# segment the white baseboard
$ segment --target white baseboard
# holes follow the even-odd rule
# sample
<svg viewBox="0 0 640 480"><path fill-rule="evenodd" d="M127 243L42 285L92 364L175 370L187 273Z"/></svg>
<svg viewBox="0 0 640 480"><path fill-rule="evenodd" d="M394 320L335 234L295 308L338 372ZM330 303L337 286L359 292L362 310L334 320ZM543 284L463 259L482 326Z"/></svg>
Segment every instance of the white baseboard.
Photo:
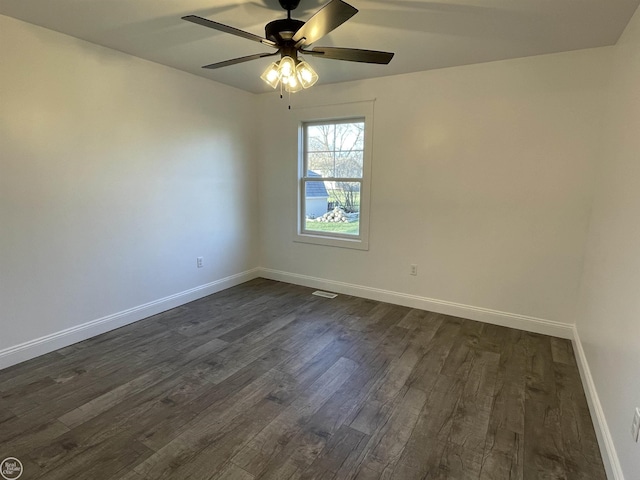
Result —
<svg viewBox="0 0 640 480"><path fill-rule="evenodd" d="M625 480L583 348L575 325L451 302L364 286L264 268L255 268L123 311L119 312L4 349L0 351L0 369L5 368L151 316L259 277L371 299L460 317L572 340L578 365L608 478L612 480Z"/></svg>
<svg viewBox="0 0 640 480"><path fill-rule="evenodd" d="M483 322L568 339L573 339L573 325L534 317L477 307L441 300L341 282L303 275L265 268L258 268L259 276L269 279L361 297L374 300L406 306Z"/></svg>
<svg viewBox="0 0 640 480"><path fill-rule="evenodd" d="M579 335L576 327L574 325L573 330L573 345L577 363L580 373L588 404L606 472L608 480L625 480L603 409L596 389Z"/></svg>
<svg viewBox="0 0 640 480"><path fill-rule="evenodd" d="M580 373L607 475L609 480L625 480L607 423L576 327L572 324L552 321L523 315L499 311L380 289L319 278L259 267L259 277L350 295L436 312L508 327L549 335L572 340Z"/></svg>
<svg viewBox="0 0 640 480"><path fill-rule="evenodd" d="M252 269L160 299L97 319L1 350L0 351L0 369L5 368L70 345L162 312L245 282L258 277L258 269Z"/></svg>

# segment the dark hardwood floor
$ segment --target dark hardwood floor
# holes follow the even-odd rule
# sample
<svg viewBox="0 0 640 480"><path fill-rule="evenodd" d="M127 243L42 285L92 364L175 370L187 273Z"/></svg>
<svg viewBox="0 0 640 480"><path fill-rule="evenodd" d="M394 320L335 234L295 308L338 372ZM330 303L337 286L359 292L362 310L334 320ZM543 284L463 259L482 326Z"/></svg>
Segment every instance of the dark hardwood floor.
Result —
<svg viewBox="0 0 640 480"><path fill-rule="evenodd" d="M260 479L492 479L602 479L606 478L570 341L343 295L331 300L311 295L312 289L259 279L24 363L0 372L0 459L11 456L23 461L25 480Z"/></svg>

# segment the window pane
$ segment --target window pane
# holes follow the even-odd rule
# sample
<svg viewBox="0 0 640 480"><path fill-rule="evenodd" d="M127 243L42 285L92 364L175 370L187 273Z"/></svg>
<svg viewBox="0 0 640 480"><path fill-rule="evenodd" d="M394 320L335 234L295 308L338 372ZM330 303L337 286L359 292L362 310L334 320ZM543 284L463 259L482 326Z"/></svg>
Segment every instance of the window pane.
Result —
<svg viewBox="0 0 640 480"><path fill-rule="evenodd" d="M341 152L336 152L335 162L334 177L361 178L363 170L363 152L361 151Z"/></svg>
<svg viewBox="0 0 640 480"><path fill-rule="evenodd" d="M306 125L306 169L314 171L323 177L336 177L361 178L363 169L364 127L364 122L353 122L324 125Z"/></svg>
<svg viewBox="0 0 640 480"><path fill-rule="evenodd" d="M335 144L338 148L336 150L346 151L355 150L362 150L364 143L364 122L355 122L351 123L339 124L335 125Z"/></svg>
<svg viewBox="0 0 640 480"><path fill-rule="evenodd" d="M314 172L322 177L334 177L335 173L334 156L333 152L316 152L312 153L309 153L307 159L307 169Z"/></svg>
<svg viewBox="0 0 640 480"><path fill-rule="evenodd" d="M359 236L360 192L360 182L333 182L305 181L305 230L313 232L323 232Z"/></svg>
<svg viewBox="0 0 640 480"><path fill-rule="evenodd" d="M334 147L335 125L331 124L332 125L310 125L306 127L307 140L306 148L308 152L321 151L333 151Z"/></svg>

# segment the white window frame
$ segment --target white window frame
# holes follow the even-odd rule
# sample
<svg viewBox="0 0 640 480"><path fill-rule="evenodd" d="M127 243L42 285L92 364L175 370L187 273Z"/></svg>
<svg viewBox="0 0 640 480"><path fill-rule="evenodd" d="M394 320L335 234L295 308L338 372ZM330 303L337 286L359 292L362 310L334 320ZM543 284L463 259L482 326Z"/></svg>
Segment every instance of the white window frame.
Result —
<svg viewBox="0 0 640 480"><path fill-rule="evenodd" d="M297 204L294 241L305 243L363 250L369 250L369 231L371 184L373 120L373 101L300 109L296 111L296 118L298 141L298 163L296 199ZM352 179L361 183L359 222L359 235L334 234L330 232L315 232L304 229L305 221L305 184L304 179L307 175L305 164L304 125L308 124L329 123L333 122L340 123L348 120L363 121L365 125L364 136L363 169L362 178Z"/></svg>

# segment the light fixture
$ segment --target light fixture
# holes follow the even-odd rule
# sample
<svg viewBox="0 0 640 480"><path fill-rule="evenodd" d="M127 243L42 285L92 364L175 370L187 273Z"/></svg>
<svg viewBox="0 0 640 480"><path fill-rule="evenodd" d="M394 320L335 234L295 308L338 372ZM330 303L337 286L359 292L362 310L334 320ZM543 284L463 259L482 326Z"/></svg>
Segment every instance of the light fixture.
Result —
<svg viewBox="0 0 640 480"><path fill-rule="evenodd" d="M280 61L278 66L278 70L281 78L287 78L293 76L295 73L295 69L296 67L294 59L289 56L283 56Z"/></svg>
<svg viewBox="0 0 640 480"><path fill-rule="evenodd" d="M283 83L285 90L290 93L295 93L303 89L302 83L300 81L296 72L285 79L283 76Z"/></svg>
<svg viewBox="0 0 640 480"><path fill-rule="evenodd" d="M263 73L260 78L273 88L276 88L280 80L280 75L278 69L278 65L274 62L272 62L267 69Z"/></svg>
<svg viewBox="0 0 640 480"><path fill-rule="evenodd" d="M308 88L312 86L316 83L318 79L318 75L308 63L304 61L300 61L300 62L296 67L296 71L301 84L304 89Z"/></svg>
<svg viewBox="0 0 640 480"><path fill-rule="evenodd" d="M284 90L290 93L294 93L312 86L318 81L318 75L308 63L284 54L280 61L271 63L268 68L264 71L260 78L274 89L280 84Z"/></svg>

